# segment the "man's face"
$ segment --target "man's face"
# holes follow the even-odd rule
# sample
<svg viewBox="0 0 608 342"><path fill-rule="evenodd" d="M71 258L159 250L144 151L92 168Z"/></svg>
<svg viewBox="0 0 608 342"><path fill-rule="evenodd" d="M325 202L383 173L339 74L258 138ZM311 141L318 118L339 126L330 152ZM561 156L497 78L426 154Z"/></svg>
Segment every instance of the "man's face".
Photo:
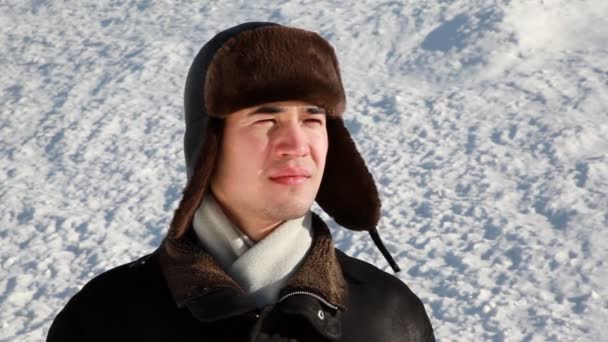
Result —
<svg viewBox="0 0 608 342"><path fill-rule="evenodd" d="M240 110L227 116L217 165L211 180L211 188L218 201L237 225L246 230L261 228L282 221L300 217L309 210L317 194L324 170L328 146L325 111L320 108L305 102L295 101L269 103Z"/></svg>

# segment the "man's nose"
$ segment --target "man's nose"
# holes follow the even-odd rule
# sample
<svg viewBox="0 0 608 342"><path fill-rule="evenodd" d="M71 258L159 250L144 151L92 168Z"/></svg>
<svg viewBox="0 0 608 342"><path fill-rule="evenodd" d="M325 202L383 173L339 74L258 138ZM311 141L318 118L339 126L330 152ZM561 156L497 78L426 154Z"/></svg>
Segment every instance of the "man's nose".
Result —
<svg viewBox="0 0 608 342"><path fill-rule="evenodd" d="M291 157L295 157L306 156L309 152L309 150L306 136L302 126L297 122L290 122L282 126L277 137L276 146L277 154L282 157L288 156Z"/></svg>

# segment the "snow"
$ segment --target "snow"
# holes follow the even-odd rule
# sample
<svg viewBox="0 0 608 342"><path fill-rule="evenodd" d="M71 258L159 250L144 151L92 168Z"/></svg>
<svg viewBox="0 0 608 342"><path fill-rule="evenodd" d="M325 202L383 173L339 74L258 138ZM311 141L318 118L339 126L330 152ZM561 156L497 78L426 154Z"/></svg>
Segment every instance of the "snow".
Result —
<svg viewBox="0 0 608 342"><path fill-rule="evenodd" d="M346 122L378 183L383 201L383 216L378 230L403 270L399 275L424 301L439 341L601 341L608 326L608 156L608 6L606 0L433 1L246 1L190 3L150 1L108 2L11 1L0 2L0 104L0 306L0 341L43 341L54 315L92 276L154 250L163 237L184 185L182 98L186 72L197 50L218 31L245 21L272 21L318 31L336 46L348 98ZM350 232L331 225L338 248L391 272L367 234Z"/></svg>

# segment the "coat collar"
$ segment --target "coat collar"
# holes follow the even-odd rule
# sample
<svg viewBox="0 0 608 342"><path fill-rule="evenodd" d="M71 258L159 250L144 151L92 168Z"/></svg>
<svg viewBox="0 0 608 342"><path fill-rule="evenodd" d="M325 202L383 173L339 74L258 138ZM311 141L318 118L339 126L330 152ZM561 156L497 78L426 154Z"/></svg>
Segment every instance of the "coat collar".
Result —
<svg viewBox="0 0 608 342"><path fill-rule="evenodd" d="M160 249L160 267L176 305L180 307L187 307L199 319L210 321L244 313L255 309L255 305L240 287L202 247L192 229L190 229L178 239L169 235L164 239ZM345 309L346 283L333 244L329 230L323 221L313 213L313 241L309 251L298 270L288 281L280 293L279 297L298 291L302 291L314 293L338 308Z"/></svg>

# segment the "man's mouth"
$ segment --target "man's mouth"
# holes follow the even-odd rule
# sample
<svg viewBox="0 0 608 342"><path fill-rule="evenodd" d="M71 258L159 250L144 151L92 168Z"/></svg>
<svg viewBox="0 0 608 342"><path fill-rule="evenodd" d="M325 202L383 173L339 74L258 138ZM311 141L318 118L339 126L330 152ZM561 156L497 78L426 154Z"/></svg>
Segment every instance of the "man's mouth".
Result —
<svg viewBox="0 0 608 342"><path fill-rule="evenodd" d="M285 168L276 171L272 173L270 177L269 177L271 181L281 184L286 185L295 185L303 183L311 177L310 173L306 170L299 168Z"/></svg>

